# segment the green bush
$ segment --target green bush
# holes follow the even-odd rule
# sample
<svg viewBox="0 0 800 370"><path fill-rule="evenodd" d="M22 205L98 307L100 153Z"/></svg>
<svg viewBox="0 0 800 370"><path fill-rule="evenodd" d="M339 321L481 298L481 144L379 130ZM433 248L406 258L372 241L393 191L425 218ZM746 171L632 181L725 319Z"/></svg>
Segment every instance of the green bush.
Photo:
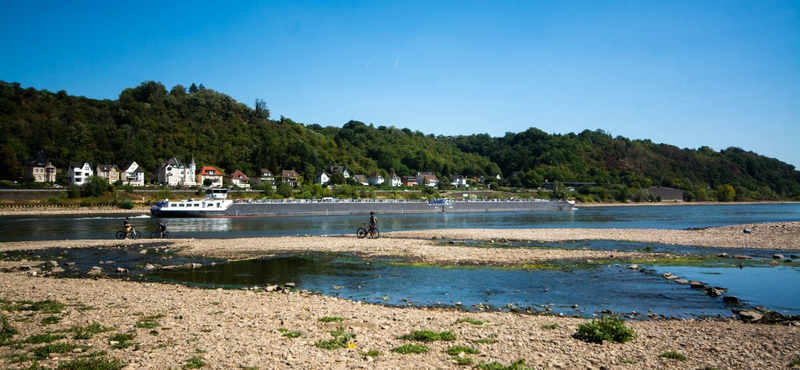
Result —
<svg viewBox="0 0 800 370"><path fill-rule="evenodd" d="M394 352L402 354L417 354L426 353L430 350L427 346L420 344L406 344L392 349L393 353Z"/></svg>
<svg viewBox="0 0 800 370"><path fill-rule="evenodd" d="M670 351L661 354L660 357L671 359L674 359L682 361L686 361L687 359L688 358L684 355L678 352L674 351Z"/></svg>
<svg viewBox="0 0 800 370"><path fill-rule="evenodd" d="M452 341L456 339L455 335L453 335L451 331L441 332L436 332L424 330L422 331L415 331L410 334L407 334L399 337L398 339L415 341L422 342L447 341Z"/></svg>
<svg viewBox="0 0 800 370"><path fill-rule="evenodd" d="M578 339L588 342L599 343L606 341L618 343L624 343L636 338L636 334L634 330L625 326L623 320L619 318L610 316L606 316L580 325L577 332L573 336Z"/></svg>
<svg viewBox="0 0 800 370"><path fill-rule="evenodd" d="M125 209L133 209L134 207L134 203L130 200L126 200L120 201L117 205L118 208Z"/></svg>

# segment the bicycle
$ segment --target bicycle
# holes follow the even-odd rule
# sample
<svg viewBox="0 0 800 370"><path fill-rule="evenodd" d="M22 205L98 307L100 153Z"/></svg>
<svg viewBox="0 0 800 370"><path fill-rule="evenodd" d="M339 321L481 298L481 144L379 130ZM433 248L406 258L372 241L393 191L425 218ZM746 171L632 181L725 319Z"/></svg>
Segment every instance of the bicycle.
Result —
<svg viewBox="0 0 800 370"><path fill-rule="evenodd" d="M370 239L377 239L380 237L380 233L378 229L373 227L371 228L365 225L363 223L364 227L358 229L357 232L357 237L360 239L367 237Z"/></svg>
<svg viewBox="0 0 800 370"><path fill-rule="evenodd" d="M131 228L131 232L127 235L132 239L138 239L141 237L141 233L137 230L133 228ZM126 232L123 230L119 230L121 231L116 232L116 238L119 239L125 239L126 237Z"/></svg>
<svg viewBox="0 0 800 370"><path fill-rule="evenodd" d="M163 232L163 236L160 236L158 231L155 231L150 234L150 238L153 239L167 239L171 238L171 234L167 231L165 231Z"/></svg>

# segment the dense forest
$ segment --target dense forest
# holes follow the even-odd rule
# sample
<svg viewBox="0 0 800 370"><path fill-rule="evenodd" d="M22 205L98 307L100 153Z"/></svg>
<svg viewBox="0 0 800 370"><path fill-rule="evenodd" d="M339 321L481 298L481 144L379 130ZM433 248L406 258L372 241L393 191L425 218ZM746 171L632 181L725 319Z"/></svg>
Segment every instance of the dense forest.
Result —
<svg viewBox="0 0 800 370"><path fill-rule="evenodd" d="M594 184L577 189L576 196L591 200L624 200L641 198L640 191L654 185L686 189L689 200L751 200L800 199L800 171L783 162L734 147L718 151L705 147L694 150L643 140L631 140L599 130L561 135L547 133L535 128L497 138L482 134L450 137L429 135L403 128L368 125L357 121L346 122L340 127L301 124L284 117L272 118L264 100L256 100L252 107L236 101L229 96L200 85L166 87L159 82L147 81L121 92L117 100L98 100L68 95L65 91L51 92L0 81L0 179L20 180L24 173L24 160L43 150L58 168L64 168L70 161L88 161L95 165L136 161L150 172L171 156L183 160L194 158L198 166L212 165L228 173L238 169L252 176L259 168L267 168L277 174L283 169L293 169L306 178L313 178L315 173L332 165L346 166L352 173L367 175L376 171L383 174L414 175L418 171L432 171L443 179L458 174L473 178L502 175L498 185L510 188L537 188L547 183L573 183Z"/></svg>

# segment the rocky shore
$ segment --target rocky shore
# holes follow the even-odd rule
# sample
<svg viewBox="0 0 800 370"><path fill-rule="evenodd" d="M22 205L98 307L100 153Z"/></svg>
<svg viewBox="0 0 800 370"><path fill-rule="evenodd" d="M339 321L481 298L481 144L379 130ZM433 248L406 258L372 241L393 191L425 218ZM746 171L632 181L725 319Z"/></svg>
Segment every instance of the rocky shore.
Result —
<svg viewBox="0 0 800 370"><path fill-rule="evenodd" d="M497 312L467 312L448 309L384 307L292 290L204 290L180 286L106 279L60 279L42 276L48 269L39 261L1 261L0 266L8 272L0 273L0 312L5 320L0 337L0 369L29 369L34 363L52 369L71 361L120 361L128 369L176 369L181 368L240 369L428 369L473 368L480 363L509 365L522 359L531 369L783 369L800 362L800 325L764 324L733 320L676 320L626 321L638 336L628 343L589 343L572 337L587 319ZM337 236L184 240L168 241L184 253L234 259L289 253L326 252L356 252L367 258L391 256L432 264L487 264L518 265L550 260L606 258L609 251L478 248L449 243L458 240L529 241L555 241L591 239L622 240L716 247L800 250L800 223L773 223L693 230L553 229L506 230L443 230L388 233L376 241ZM140 245L143 241L81 240L1 243L0 252L49 248ZM423 330L452 334L451 340L425 343L399 338ZM407 344L428 346L427 353L401 354ZM647 258L634 252L612 252L621 258ZM34 265L30 271L16 268L22 264ZM99 329L92 335L79 336L92 328ZM458 345L452 354L443 352Z"/></svg>

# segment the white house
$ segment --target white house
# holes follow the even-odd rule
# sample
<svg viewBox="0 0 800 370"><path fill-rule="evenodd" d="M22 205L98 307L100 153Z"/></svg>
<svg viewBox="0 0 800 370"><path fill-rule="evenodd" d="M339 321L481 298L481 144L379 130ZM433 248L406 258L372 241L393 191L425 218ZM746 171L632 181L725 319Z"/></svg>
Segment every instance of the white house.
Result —
<svg viewBox="0 0 800 370"><path fill-rule="evenodd" d="M144 178L145 174L142 168L134 161L133 162L124 164L120 170L120 180L122 180L124 185L139 186L144 186Z"/></svg>
<svg viewBox="0 0 800 370"><path fill-rule="evenodd" d="M94 175L94 171L93 171L89 162L70 162L68 172L70 183L78 185L83 185L88 179L90 177Z"/></svg>
<svg viewBox="0 0 800 370"><path fill-rule="evenodd" d="M345 179L349 179L351 176L348 170L343 166L337 166L333 165L328 168L326 172L329 174L329 177L337 173L342 173Z"/></svg>
<svg viewBox="0 0 800 370"><path fill-rule="evenodd" d="M156 182L171 186L194 186L197 184L195 180L196 165L193 157L189 166L183 163L173 157L159 166L156 171Z"/></svg>
<svg viewBox="0 0 800 370"><path fill-rule="evenodd" d="M418 182L420 185L433 188L438 186L439 181L436 175L431 172L418 172L417 177Z"/></svg>
<svg viewBox="0 0 800 370"><path fill-rule="evenodd" d="M377 172L374 172L368 177L368 181L369 185L374 186L378 186L384 183L386 181L385 180L381 174Z"/></svg>
<svg viewBox="0 0 800 370"><path fill-rule="evenodd" d="M241 171L237 169L229 176L229 182L230 184L239 188L248 189L250 188L250 181L248 177Z"/></svg>
<svg viewBox="0 0 800 370"><path fill-rule="evenodd" d="M26 167L26 180L36 182L49 182L53 183L56 182L56 168L48 157L40 150L35 157L25 161Z"/></svg>
<svg viewBox="0 0 800 370"><path fill-rule="evenodd" d="M467 179L465 176L461 175L455 175L451 176L451 185L454 187L468 187Z"/></svg>
<svg viewBox="0 0 800 370"><path fill-rule="evenodd" d="M399 187L403 185L401 177L399 177L396 173L392 173L390 177L390 186L393 187Z"/></svg>
<svg viewBox="0 0 800 370"><path fill-rule="evenodd" d="M316 174L314 183L324 185L329 183L330 182L330 178L329 174L325 171L321 171Z"/></svg>

